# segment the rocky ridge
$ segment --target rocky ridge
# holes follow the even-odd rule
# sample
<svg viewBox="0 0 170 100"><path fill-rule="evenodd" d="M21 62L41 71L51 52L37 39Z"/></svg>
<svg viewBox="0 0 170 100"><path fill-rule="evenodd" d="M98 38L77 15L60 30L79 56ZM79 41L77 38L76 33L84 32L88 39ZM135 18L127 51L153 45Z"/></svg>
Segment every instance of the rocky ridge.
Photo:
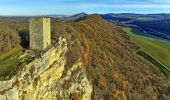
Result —
<svg viewBox="0 0 170 100"><path fill-rule="evenodd" d="M127 33L124 32L120 27L101 18L99 15L94 14L88 16L84 19L71 22L67 22L55 23L54 28L54 32L52 33L57 33L58 36L66 36L68 43L68 47L70 47L70 55L67 57L70 58L70 62L75 61L75 58L81 57L83 62L86 63L86 67L88 79L93 83L93 87L92 100L138 100L149 99L157 100L162 99L167 100L170 96L169 92L170 82L168 78L160 71L160 69L155 66L147 60L135 52L139 50L139 46L134 43L130 38ZM78 53L82 48L82 52Z"/></svg>
<svg viewBox="0 0 170 100"><path fill-rule="evenodd" d="M92 86L90 82L88 80L86 76L86 72L83 66L83 63L79 62L75 63L71 68L66 71L65 68L66 60L65 55L68 49L67 47L67 43L65 38L60 38L58 43L52 47L39 57L36 58L32 61L24 66L23 67L13 78L7 81L0 81L0 96L1 100L49 100L64 99L75 98L74 94L78 94L77 95L82 97L83 100L88 100L91 98Z"/></svg>

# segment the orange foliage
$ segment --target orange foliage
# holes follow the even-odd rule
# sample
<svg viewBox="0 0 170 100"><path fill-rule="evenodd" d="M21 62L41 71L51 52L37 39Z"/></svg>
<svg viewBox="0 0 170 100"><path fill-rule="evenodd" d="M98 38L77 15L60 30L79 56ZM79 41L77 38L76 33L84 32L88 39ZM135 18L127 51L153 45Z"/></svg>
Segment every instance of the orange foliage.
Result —
<svg viewBox="0 0 170 100"><path fill-rule="evenodd" d="M128 81L123 81L122 85L122 89L125 90L127 87Z"/></svg>
<svg viewBox="0 0 170 100"><path fill-rule="evenodd" d="M101 88L105 88L106 86L106 81L103 79L99 79L99 87Z"/></svg>
<svg viewBox="0 0 170 100"><path fill-rule="evenodd" d="M81 96L77 93L73 93L71 97L71 100L82 100Z"/></svg>
<svg viewBox="0 0 170 100"><path fill-rule="evenodd" d="M83 39L84 41L83 40L83 45L84 49L81 57L82 57L82 60L86 65L88 62L89 51L89 47L87 41L88 40Z"/></svg>

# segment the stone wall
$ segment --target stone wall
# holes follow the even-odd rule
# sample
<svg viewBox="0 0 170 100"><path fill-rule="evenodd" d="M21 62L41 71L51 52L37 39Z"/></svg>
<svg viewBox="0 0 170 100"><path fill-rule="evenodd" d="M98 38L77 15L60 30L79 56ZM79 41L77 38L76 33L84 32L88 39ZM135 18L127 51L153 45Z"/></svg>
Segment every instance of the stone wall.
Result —
<svg viewBox="0 0 170 100"><path fill-rule="evenodd" d="M43 21L43 40L44 38L43 47L45 48L50 45L51 45L51 31L50 22L50 18L45 18Z"/></svg>

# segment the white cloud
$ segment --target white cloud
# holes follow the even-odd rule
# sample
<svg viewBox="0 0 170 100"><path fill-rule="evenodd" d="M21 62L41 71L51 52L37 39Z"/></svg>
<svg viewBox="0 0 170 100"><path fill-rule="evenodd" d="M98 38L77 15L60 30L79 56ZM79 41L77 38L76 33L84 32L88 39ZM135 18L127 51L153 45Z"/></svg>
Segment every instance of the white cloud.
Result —
<svg viewBox="0 0 170 100"><path fill-rule="evenodd" d="M148 1L159 3L170 3L170 0L150 0Z"/></svg>
<svg viewBox="0 0 170 100"><path fill-rule="evenodd" d="M161 4L121 4L123 5L117 4L89 4L85 3L87 4L83 3L85 4L78 4L77 6L81 8L170 8L170 4L163 5Z"/></svg>

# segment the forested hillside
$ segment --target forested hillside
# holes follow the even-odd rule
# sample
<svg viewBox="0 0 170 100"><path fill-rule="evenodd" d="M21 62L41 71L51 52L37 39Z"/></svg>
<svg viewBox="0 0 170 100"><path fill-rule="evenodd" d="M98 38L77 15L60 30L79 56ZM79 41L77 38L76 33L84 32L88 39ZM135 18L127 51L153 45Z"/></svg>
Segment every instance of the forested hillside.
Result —
<svg viewBox="0 0 170 100"><path fill-rule="evenodd" d="M24 23L27 21L23 22L17 22L4 20L0 22L0 54L3 53L10 51L13 48L18 47L21 43L21 39L23 39L23 37L26 37L22 34L26 34L24 33L28 32L28 26L27 28L28 24ZM28 40L24 40L22 41L26 41Z"/></svg>
<svg viewBox="0 0 170 100"><path fill-rule="evenodd" d="M170 97L169 91L170 89L170 81L158 68L135 52L140 48L132 41L131 41L127 34L128 33L123 32L121 28L110 23L101 18L99 15L91 15L86 18L72 22L61 22L53 23L53 37L61 36L67 37L68 44L69 50L67 58L67 67L69 67L72 63L77 61L81 59L86 65L86 69L88 74L88 77L91 81L93 85L93 91L92 98L96 100L105 99L103 100L120 99L136 99L134 100L141 99L162 99L160 98L166 99Z"/></svg>

